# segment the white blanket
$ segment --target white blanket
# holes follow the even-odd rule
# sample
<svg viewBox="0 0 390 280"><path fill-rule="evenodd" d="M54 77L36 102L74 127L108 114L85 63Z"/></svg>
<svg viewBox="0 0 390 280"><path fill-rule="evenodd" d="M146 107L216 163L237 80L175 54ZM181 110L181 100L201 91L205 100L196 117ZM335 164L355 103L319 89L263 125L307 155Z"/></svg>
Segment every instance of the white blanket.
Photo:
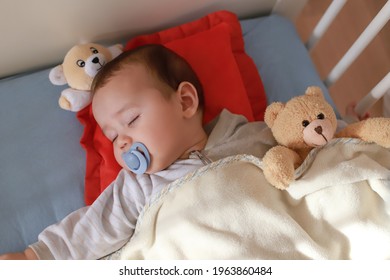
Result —
<svg viewBox="0 0 390 280"><path fill-rule="evenodd" d="M285 191L277 190L266 182L261 169L261 160L252 156L240 155L223 159L201 169L169 185L145 208L138 221L135 233L129 242L117 255L124 259L390 259L390 151L374 144L368 144L358 140L346 139L336 139L321 149L313 150L297 172L297 180Z"/></svg>

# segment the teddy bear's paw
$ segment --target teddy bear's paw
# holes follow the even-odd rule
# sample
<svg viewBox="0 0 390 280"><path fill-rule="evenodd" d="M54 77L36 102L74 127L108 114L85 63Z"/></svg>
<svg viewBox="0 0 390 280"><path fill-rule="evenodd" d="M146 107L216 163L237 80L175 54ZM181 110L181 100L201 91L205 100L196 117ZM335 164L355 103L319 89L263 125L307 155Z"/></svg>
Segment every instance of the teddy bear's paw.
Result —
<svg viewBox="0 0 390 280"><path fill-rule="evenodd" d="M362 139L368 142L372 142L377 144L385 148L390 148L390 133L385 133L384 131L381 133L376 134L374 137L369 137L366 139Z"/></svg>
<svg viewBox="0 0 390 280"><path fill-rule="evenodd" d="M268 182L275 187L282 190L286 189L293 180L294 182L294 170L283 170L272 169L270 168L265 168L264 171L264 175Z"/></svg>
<svg viewBox="0 0 390 280"><path fill-rule="evenodd" d="M65 98L67 97L62 96L60 97L58 102L60 107L65 110L71 110L71 103Z"/></svg>
<svg viewBox="0 0 390 280"><path fill-rule="evenodd" d="M263 162L265 167L263 171L265 177L269 183L279 189L283 190L287 188L290 183L294 180L294 167L293 163L279 155L279 156L268 153L263 159Z"/></svg>
<svg viewBox="0 0 390 280"><path fill-rule="evenodd" d="M372 129L372 133L371 133L369 138L373 137L372 138L372 140L379 145L386 148L390 148L390 118L376 118L373 120L373 124L371 124Z"/></svg>
<svg viewBox="0 0 390 280"><path fill-rule="evenodd" d="M282 146L275 146L268 151L263 158L264 170L264 175L268 182L274 186L279 189L286 189L290 183L294 180L295 167L299 165L301 162L299 155L294 151L286 147Z"/></svg>
<svg viewBox="0 0 390 280"><path fill-rule="evenodd" d="M351 135L353 137L359 138L365 141L369 142L373 142L381 146L386 148L390 148L390 118L377 117L379 118L370 118L360 122L347 126L347 130L348 132L347 136Z"/></svg>

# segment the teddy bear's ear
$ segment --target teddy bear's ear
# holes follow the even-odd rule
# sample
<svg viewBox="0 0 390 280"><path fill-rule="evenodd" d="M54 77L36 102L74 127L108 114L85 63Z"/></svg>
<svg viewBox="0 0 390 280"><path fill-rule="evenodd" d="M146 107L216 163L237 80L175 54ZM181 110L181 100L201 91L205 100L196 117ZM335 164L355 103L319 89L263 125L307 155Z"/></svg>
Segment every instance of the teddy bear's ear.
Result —
<svg viewBox="0 0 390 280"><path fill-rule="evenodd" d="M264 121L271 129L279 113L285 106L283 103L279 102L274 102L267 106L264 117Z"/></svg>
<svg viewBox="0 0 390 280"><path fill-rule="evenodd" d="M321 88L316 86L311 86L307 88L305 94L310 96L314 96L322 98L324 98L323 95Z"/></svg>
<svg viewBox="0 0 390 280"><path fill-rule="evenodd" d="M113 45L107 48L109 51L112 57L111 59L113 59L120 55L123 51L123 46L120 44L115 44L117 45Z"/></svg>
<svg viewBox="0 0 390 280"><path fill-rule="evenodd" d="M50 81L55 85L63 85L67 84L67 81L64 74L62 65L59 65L55 67L50 71L49 76Z"/></svg>

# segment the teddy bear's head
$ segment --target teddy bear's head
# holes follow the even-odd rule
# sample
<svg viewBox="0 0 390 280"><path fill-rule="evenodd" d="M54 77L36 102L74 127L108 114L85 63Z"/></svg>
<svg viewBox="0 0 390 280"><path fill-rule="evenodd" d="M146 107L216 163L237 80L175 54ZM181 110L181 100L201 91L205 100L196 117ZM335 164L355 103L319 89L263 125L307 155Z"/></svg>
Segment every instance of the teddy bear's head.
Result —
<svg viewBox="0 0 390 280"><path fill-rule="evenodd" d="M324 145L333 138L337 127L337 120L333 109L326 101L319 87L309 87L304 95L295 97L290 100L285 104L278 102L273 103L268 106L265 113L265 122L270 127L277 142L282 145L294 149L305 149Z"/></svg>
<svg viewBox="0 0 390 280"><path fill-rule="evenodd" d="M51 83L58 85L68 84L71 88L79 90L90 90L91 84L94 77L102 67L116 56L110 49L98 44L92 43L85 44L76 45L69 50L65 56L62 64L52 69L50 76Z"/></svg>

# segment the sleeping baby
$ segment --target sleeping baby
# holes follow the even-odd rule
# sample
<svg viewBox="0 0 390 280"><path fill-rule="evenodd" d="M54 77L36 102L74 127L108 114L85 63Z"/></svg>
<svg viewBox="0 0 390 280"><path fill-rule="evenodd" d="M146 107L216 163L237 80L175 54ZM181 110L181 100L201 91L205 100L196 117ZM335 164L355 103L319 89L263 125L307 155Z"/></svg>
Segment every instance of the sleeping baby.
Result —
<svg viewBox="0 0 390 280"><path fill-rule="evenodd" d="M124 53L104 66L95 78L92 87L92 109L94 117L107 138L111 140L116 160L122 167L117 177L105 190L91 206L84 207L70 214L58 223L47 227L38 237L38 241L30 245L24 252L1 255L0 259L99 259L123 247L132 236L140 213L153 196L159 193L166 185L203 166L227 156L246 153L261 158L273 143L263 142L270 137L262 137L270 131L263 122L249 122L243 117L224 110L214 121L204 127L202 123L204 102L202 85L190 65L179 55L160 45L147 45Z"/></svg>

